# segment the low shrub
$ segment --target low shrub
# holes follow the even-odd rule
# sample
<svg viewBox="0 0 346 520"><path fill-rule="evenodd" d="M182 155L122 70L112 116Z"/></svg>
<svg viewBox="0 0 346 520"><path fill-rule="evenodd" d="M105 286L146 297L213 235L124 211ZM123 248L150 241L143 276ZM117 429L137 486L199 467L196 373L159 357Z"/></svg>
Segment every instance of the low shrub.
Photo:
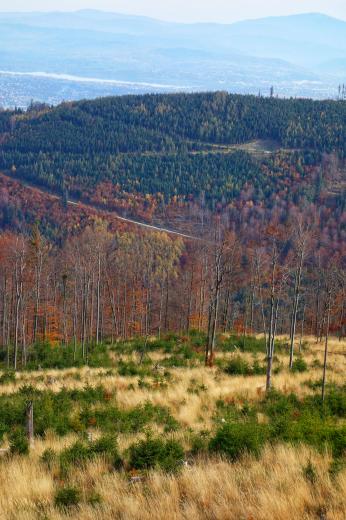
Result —
<svg viewBox="0 0 346 520"><path fill-rule="evenodd" d="M3 423L0 422L0 443L2 442L4 434L5 434L7 430L7 426Z"/></svg>
<svg viewBox="0 0 346 520"><path fill-rule="evenodd" d="M253 336L239 336L233 334L225 339L220 343L220 347L223 351L230 352L235 352L238 348L241 352L262 353L266 353L266 343L264 338L257 338ZM277 352L281 352L285 350L285 345L282 341L276 340L275 349Z"/></svg>
<svg viewBox="0 0 346 520"><path fill-rule="evenodd" d="M7 370L5 372L4 371L0 377L0 384L2 384L15 383L16 379L15 371Z"/></svg>
<svg viewBox="0 0 346 520"><path fill-rule="evenodd" d="M88 408L83 409L80 414L80 418L81 422L86 429L89 425L96 426L107 433L138 433L151 423L159 424L175 430L180 426L170 413L169 409L165 407L154 405L149 401L130 409L121 409L115 406L108 405L95 410Z"/></svg>
<svg viewBox="0 0 346 520"><path fill-rule="evenodd" d="M316 469L314 465L312 463L310 459L307 464L303 468L303 474L305 479L309 482L314 485L316 483L317 479Z"/></svg>
<svg viewBox="0 0 346 520"><path fill-rule="evenodd" d="M62 467L66 468L72 465L79 465L84 462L91 458L93 454L89 447L85 444L80 441L77 441L71 446L63 450L60 454L60 463Z"/></svg>
<svg viewBox="0 0 346 520"><path fill-rule="evenodd" d="M293 362L292 368L292 372L296 373L300 372L299 373L305 372L308 370L308 366L305 360L301 357L297 357Z"/></svg>
<svg viewBox="0 0 346 520"><path fill-rule="evenodd" d="M118 449L117 440L114 436L108 435L98 438L98 440L91 444L90 448L91 454L96 455L103 455L106 459L114 468L119 469L122 465L122 460L119 454Z"/></svg>
<svg viewBox="0 0 346 520"><path fill-rule="evenodd" d="M80 367L87 364L92 367L109 367L112 365L107 346L103 344L95 345L88 345L88 359L83 358L81 345L68 345L56 347L47 342L43 342L30 346L28 350L28 361L25 368L29 370L36 370L40 368L54 368L61 369L73 367Z"/></svg>
<svg viewBox="0 0 346 520"><path fill-rule="evenodd" d="M176 340L169 338L161 337L163 338L151 340L147 344L147 351L154 351L161 350L167 353L171 352L173 351L176 344Z"/></svg>
<svg viewBox="0 0 346 520"><path fill-rule="evenodd" d="M169 472L177 470L182 464L184 457L184 451L182 445L178 442L174 440L166 440L158 438L148 438L145 440L140 441L129 448L129 463L132 468L143 470L144 469L158 468Z"/></svg>
<svg viewBox="0 0 346 520"><path fill-rule="evenodd" d="M117 367L119 375L124 377L131 376L138 376L143 377L151 375L151 363L145 362L147 363L138 364L133 361L126 361L120 360Z"/></svg>
<svg viewBox="0 0 346 520"><path fill-rule="evenodd" d="M25 455L29 453L29 445L26 433L24 429L17 427L10 432L9 437L10 451L12 454L16 454Z"/></svg>
<svg viewBox="0 0 346 520"><path fill-rule="evenodd" d="M232 358L228 363L224 369L225 372L230 375L241 375L245 376L254 375L263 375L266 373L266 369L265 365L261 365L257 359L255 359L252 366L241 356L239 355Z"/></svg>
<svg viewBox="0 0 346 520"><path fill-rule="evenodd" d="M43 453L40 458L41 462L46 465L49 470L51 470L58 460L58 456L56 452L52 449L48 447Z"/></svg>
<svg viewBox="0 0 346 520"><path fill-rule="evenodd" d="M313 390L320 389L322 386L322 379L317 379L319 380L308 380L303 382L302 385L306 386L311 389Z"/></svg>
<svg viewBox="0 0 346 520"><path fill-rule="evenodd" d="M323 364L321 362L318 358L315 358L311 364L311 367L314 368L323 368Z"/></svg>
<svg viewBox="0 0 346 520"><path fill-rule="evenodd" d="M324 413L327 408L329 415L336 416L342 418L346 418L346 385L342 388L338 388L332 385L327 387L327 392L323 406Z"/></svg>
<svg viewBox="0 0 346 520"><path fill-rule="evenodd" d="M249 453L256 456L259 456L267 436L267 430L265 426L253 422L245 423L227 423L217 430L216 434L211 440L209 444L209 449L213 452L217 452L224 455L233 462L238 459L245 453Z"/></svg>
<svg viewBox="0 0 346 520"><path fill-rule="evenodd" d="M190 441L191 443L191 453L194 457L195 456L208 453L210 438L210 432L208 431L203 431L197 434L192 434Z"/></svg>
<svg viewBox="0 0 346 520"><path fill-rule="evenodd" d="M198 395L202 392L206 392L208 388L207 387L203 382L199 382L195 379L193 377L190 381L190 384L188 388L187 387L187 392L191 394L195 394Z"/></svg>
<svg viewBox="0 0 346 520"><path fill-rule="evenodd" d="M252 368L252 374L255 375L265 375L266 373L266 367L265 365L261 365L257 359L255 359ZM278 373L279 367L275 367L276 372L274 373Z"/></svg>
<svg viewBox="0 0 346 520"><path fill-rule="evenodd" d="M217 425L221 425L225 422L236 422L242 420L242 416L240 408L236 406L235 402L226 402L219 398L216 402L216 410L214 416L214 420Z"/></svg>
<svg viewBox="0 0 346 520"><path fill-rule="evenodd" d="M88 444L78 441L68 448L62 451L60 455L60 465L62 470L65 471L72 465L79 465L97 456L103 456L107 461L110 464L115 468L120 468L122 465L122 461L118 451L116 437L108 435L110 436L104 436L94 442Z"/></svg>
<svg viewBox="0 0 346 520"><path fill-rule="evenodd" d="M87 498L87 503L92 506L97 506L101 504L103 500L101 495L95 491L92 491L88 497Z"/></svg>
<svg viewBox="0 0 346 520"><path fill-rule="evenodd" d="M235 356L237 357L232 358L229 362L225 369L225 372L230 375L250 375L252 371L250 366L248 362L240 356Z"/></svg>
<svg viewBox="0 0 346 520"><path fill-rule="evenodd" d="M191 345L192 346L196 348L201 348L205 346L207 340L207 336L205 332L200 331L193 329L189 331L189 341Z"/></svg>
<svg viewBox="0 0 346 520"><path fill-rule="evenodd" d="M342 426L344 427L334 429L330 432L329 441L332 451L334 457L341 459L346 456L346 426Z"/></svg>
<svg viewBox="0 0 346 520"><path fill-rule="evenodd" d="M339 459L333 459L330 466L329 470L329 474L333 480L334 479L340 474L340 473L346 469L346 458L342 459L338 458Z"/></svg>
<svg viewBox="0 0 346 520"><path fill-rule="evenodd" d="M280 440L285 442L310 444L322 452L328 446L336 458L341 457L346 453L346 427L338 419L345 417L344 410L346 403L345 388L330 388L323 403L319 394L300 399L294 394L286 395L274 391L267 395L261 406L268 417L269 423L270 438L274 441Z"/></svg>
<svg viewBox="0 0 346 520"><path fill-rule="evenodd" d="M54 502L56 507L64 510L65 509L75 508L79 506L81 499L81 493L79 489L71 486L68 486L61 489L56 492Z"/></svg>
<svg viewBox="0 0 346 520"><path fill-rule="evenodd" d="M191 359L177 355L173 355L171 356L166 358L161 361L162 366L176 368L182 368L194 366L195 363L193 359Z"/></svg>

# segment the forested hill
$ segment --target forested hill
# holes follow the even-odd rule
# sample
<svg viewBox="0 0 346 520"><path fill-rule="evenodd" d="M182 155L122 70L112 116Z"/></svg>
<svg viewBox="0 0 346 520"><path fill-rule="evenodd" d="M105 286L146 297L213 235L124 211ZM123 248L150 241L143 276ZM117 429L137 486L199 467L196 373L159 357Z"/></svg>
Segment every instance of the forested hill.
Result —
<svg viewBox="0 0 346 520"><path fill-rule="evenodd" d="M172 152L193 147L192 140L201 143L225 144L240 143L260 138L277 140L285 147L310 148L325 151L337 149L346 155L346 101L316 101L301 99L284 99L234 95L219 92L207 94L178 94L112 97L95 100L63 104L38 117L29 111L28 117L18 118L15 132L5 148L23 151L31 151L84 153L91 151L95 153L141 152L150 150ZM4 112L3 118L8 120Z"/></svg>
<svg viewBox="0 0 346 520"><path fill-rule="evenodd" d="M106 182L116 187L118 193L137 193L143 195L162 194L168 201L172 196L199 197L203 192L212 205L219 201L228 202L238 197L244 186L254 186L254 200L266 199L291 183L290 175L306 177L306 168L319 163L323 154L334 152L341 159L346 158L346 101L317 101L298 99L285 99L232 95L222 92L213 93L133 96L102 98L92 101L65 103L55 108L33 107L27 112L0 112L0 169L10 171L16 175L59 192L67 187L75 195L80 196ZM259 154L248 154L247 143L258 140L270 141L269 151L264 147Z"/></svg>

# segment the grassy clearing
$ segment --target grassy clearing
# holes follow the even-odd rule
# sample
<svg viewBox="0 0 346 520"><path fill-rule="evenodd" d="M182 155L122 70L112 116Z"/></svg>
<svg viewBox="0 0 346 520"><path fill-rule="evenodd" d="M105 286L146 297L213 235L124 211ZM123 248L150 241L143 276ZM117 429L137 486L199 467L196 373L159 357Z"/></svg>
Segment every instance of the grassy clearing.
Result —
<svg viewBox="0 0 346 520"><path fill-rule="evenodd" d="M36 368L42 361L39 354L32 358L31 370L14 373L1 370L0 375L0 449L0 519L60 519L68 516L79 519L150 518L291 519L344 519L346 515L346 385L346 342L331 340L329 361L327 399L323 405L319 399L324 347L305 337L304 348L295 372L289 372L285 338L280 338L274 365L274 391L267 397L264 391L264 346L262 338L239 338L229 335L220 337L216 367L210 369L203 366L203 336L194 333L187 337L171 335L159 340L153 338L147 344L140 339L91 349L94 366L72 367L68 347L55 347L47 353L48 345L41 349L47 364L62 368ZM34 400L35 442L29 451L25 435L25 408L28 400Z"/></svg>

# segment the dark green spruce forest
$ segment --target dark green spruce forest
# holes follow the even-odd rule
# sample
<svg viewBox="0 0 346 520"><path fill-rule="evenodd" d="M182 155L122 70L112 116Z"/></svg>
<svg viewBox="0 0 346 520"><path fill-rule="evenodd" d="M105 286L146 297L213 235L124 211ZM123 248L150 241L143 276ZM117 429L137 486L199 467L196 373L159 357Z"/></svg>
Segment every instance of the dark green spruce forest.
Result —
<svg viewBox="0 0 346 520"><path fill-rule="evenodd" d="M235 95L219 92L207 94L192 94L129 96L63 104L53 109L32 106L28 113L0 112L0 130L3 136L0 148L0 169L15 171L17 175L59 192L66 186L78 197L83 197L83 191L107 180L119 186L122 191L153 195L160 193L168 200L173 196L190 196L196 199L203 194L210 206L237 198L248 183L254 186L253 200L267 199L287 182L291 183L292 167L304 178L307 168L320 163L323 155L335 152L342 161L346 155L346 102L282 99ZM257 140L265 141L263 153L252 154L240 145Z"/></svg>

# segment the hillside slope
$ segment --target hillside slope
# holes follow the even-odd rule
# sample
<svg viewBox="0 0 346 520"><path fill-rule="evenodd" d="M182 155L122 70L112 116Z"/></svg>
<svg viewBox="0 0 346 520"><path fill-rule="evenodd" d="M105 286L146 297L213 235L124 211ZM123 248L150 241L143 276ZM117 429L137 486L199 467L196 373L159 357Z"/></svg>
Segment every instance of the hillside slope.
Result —
<svg viewBox="0 0 346 520"><path fill-rule="evenodd" d="M72 189L94 188L99 182L110 181L122 191L150 194L163 193L168 200L175 195L196 197L202 192L207 192L210 202L218 202L224 197L229 200L236 197L244 183L251 182L261 188L269 179L262 178L259 161L245 151L244 147L234 146L257 140L270 140L276 143L276 147L301 153L307 163L316 164L321 158L321 154L335 152L342 158L346 156L346 102L315 102L308 100L284 100L246 96L235 96L221 92L213 94L137 96L110 98L61 105L54 109L33 110L27 113L15 113L5 112L1 115L3 136L1 148L0 167L7 170L15 168L17 174L61 191L65 187Z"/></svg>
<svg viewBox="0 0 346 520"><path fill-rule="evenodd" d="M277 207L285 219L295 205L299 211L312 204L334 208L332 216L338 221L345 208L345 170L342 165L346 155L346 102L319 102L308 100L285 100L247 96L236 96L221 92L210 94L129 96L63 104L56 108L34 107L28 112L0 112L0 168L8 175L47 189L65 200L69 197L102 208L115 211L124 216L175 227L174 219L196 220L200 209L234 212L232 219L238 220L245 207L252 213L246 216L245 221L262 219L261 212L266 211L268 221Z"/></svg>

